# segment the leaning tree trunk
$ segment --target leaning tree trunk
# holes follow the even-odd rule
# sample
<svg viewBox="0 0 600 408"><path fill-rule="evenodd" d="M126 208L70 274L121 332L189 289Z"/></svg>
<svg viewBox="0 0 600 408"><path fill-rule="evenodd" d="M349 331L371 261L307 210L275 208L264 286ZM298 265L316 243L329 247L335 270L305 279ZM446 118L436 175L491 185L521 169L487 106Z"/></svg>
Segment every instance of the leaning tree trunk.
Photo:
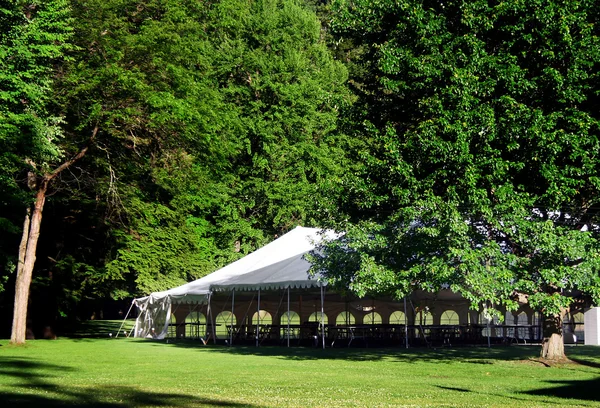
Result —
<svg viewBox="0 0 600 408"><path fill-rule="evenodd" d="M563 334L562 329L562 323L564 312L558 315L548 316L544 316L543 325L543 336L541 358L548 360L560 360L565 359Z"/></svg>
<svg viewBox="0 0 600 408"><path fill-rule="evenodd" d="M62 172L84 156L95 138L99 129L97 126L93 129L88 145L80 151L72 158L64 162L53 171L42 176L37 183L34 182L36 193L36 197L32 212L28 208L25 220L22 238L19 250L19 260L17 268L17 274L15 286L15 294L13 318L13 323L11 335L11 343L16 344L22 344L25 342L27 326L27 312L30 288L36 257L37 244L39 239L43 208L45 203L46 193L50 182ZM35 164L31 163L35 168Z"/></svg>
<svg viewBox="0 0 600 408"><path fill-rule="evenodd" d="M28 208L25 219L22 238L19 250L19 263L17 269L13 317L13 323L11 335L11 343L16 344L22 344L25 342L27 325L27 311L30 287L36 256L37 243L39 238L42 213L45 202L48 181L44 180L38 188L34 205L33 212Z"/></svg>

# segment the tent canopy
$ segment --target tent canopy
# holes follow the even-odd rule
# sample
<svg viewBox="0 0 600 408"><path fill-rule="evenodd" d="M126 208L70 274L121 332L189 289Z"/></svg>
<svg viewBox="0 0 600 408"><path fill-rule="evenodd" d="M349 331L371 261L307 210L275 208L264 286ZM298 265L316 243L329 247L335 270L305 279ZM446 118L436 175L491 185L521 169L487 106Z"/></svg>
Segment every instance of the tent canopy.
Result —
<svg viewBox="0 0 600 408"><path fill-rule="evenodd" d="M211 285L212 290L253 290L284 289L288 287L293 288L308 288L316 286L320 284L326 285L326 283L320 281L321 276L319 275L312 277L307 274L311 264L304 258L304 254L300 254L253 271L237 276L229 278Z"/></svg>
<svg viewBox="0 0 600 408"><path fill-rule="evenodd" d="M339 236L332 231L326 231L316 228L297 227L291 231L248 255L200 279L166 291L152 293L147 297L136 299L136 304L151 303L164 300L174 303L191 301L196 302L205 302L212 290L251 290L266 289L303 288L317 287L326 283L320 281L320 276L310 276L308 272L312 264L303 257L325 239L333 239Z"/></svg>

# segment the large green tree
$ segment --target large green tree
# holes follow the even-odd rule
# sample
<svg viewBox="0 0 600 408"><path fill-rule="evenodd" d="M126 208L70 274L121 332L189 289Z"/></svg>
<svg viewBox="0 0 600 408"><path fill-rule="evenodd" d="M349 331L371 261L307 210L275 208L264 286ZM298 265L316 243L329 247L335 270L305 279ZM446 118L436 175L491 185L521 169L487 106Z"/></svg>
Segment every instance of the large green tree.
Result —
<svg viewBox="0 0 600 408"><path fill-rule="evenodd" d="M64 0L47 1L11 1L0 7L0 150L0 166L3 174L0 183L4 196L2 208L22 209L21 216L25 215L16 263L16 277L13 324L11 342L23 343L25 339L27 311L30 284L35 263L41 220L48 186L67 168L85 154L86 148L81 149L64 139L61 127L62 118L52 113L50 108L53 82L57 64L64 58L65 52L71 48L69 43L71 32L68 2ZM10 216L0 218L4 232L15 233L14 220ZM19 184L19 174L23 180ZM76 153L69 151L74 147Z"/></svg>
<svg viewBox="0 0 600 408"><path fill-rule="evenodd" d="M109 225L114 245L107 249L103 282L118 297L165 289L201 276L251 250L298 223L313 223L323 215L318 208L324 196L322 185L331 177L340 177L344 160L343 139L336 130L339 109L350 100L344 85L347 70L334 61L321 38L320 23L314 14L296 1L251 1L226 0L215 2L156 0L150 1L118 0L110 1L73 1L78 50L61 81L61 104L65 106L70 127L98 124L100 130L89 171L95 183L87 183L87 195L103 197L106 221Z"/></svg>
<svg viewBox="0 0 600 408"><path fill-rule="evenodd" d="M372 144L368 151L356 151L364 166L359 175L345 179L346 195L339 205L348 221L338 225L348 232L343 239L329 246L317 267L327 270L330 281L359 293L386 292L403 296L415 289L438 290L448 284L479 308L483 303L493 314L502 308L514 311L522 301L544 314L542 357L559 358L564 355L561 327L563 314L579 295L597 303L600 299L599 153L600 147L599 70L600 66L599 7L593 0L561 1L529 0L493 1L341 0L336 3L333 26L343 41L354 42L354 76L351 81L362 100L357 132Z"/></svg>

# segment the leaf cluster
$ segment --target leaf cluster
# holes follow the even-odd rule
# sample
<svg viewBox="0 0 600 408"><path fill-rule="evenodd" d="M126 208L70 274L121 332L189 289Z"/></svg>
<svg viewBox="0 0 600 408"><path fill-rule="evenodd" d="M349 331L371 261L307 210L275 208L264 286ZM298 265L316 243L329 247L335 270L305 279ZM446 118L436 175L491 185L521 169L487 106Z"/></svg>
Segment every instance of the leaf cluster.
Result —
<svg viewBox="0 0 600 408"><path fill-rule="evenodd" d="M421 1L338 1L332 26L342 41L348 39L362 48L354 63L370 67L366 74L356 69L354 81L364 109L356 130L371 142L371 149L361 152L363 171L348 180L344 202L348 219L359 220L341 248L331 247L337 262L345 252L355 253L358 261L342 274L335 269L336 262L323 261L331 276L365 293L382 289L403 294L412 289L436 290L448 286L471 300L475 308L481 303L515 309L517 296L524 295L533 307L555 315L571 303L573 293L583 293L598 303L600 264L598 158L600 127L598 104L600 45L597 4L591 1L469 1L425 2Z"/></svg>

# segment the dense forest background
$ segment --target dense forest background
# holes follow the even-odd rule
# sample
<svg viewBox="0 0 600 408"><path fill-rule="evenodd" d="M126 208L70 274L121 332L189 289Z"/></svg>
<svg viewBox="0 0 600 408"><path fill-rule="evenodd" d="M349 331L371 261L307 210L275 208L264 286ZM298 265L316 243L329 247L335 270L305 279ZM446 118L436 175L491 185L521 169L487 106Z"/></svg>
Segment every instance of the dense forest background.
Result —
<svg viewBox="0 0 600 408"><path fill-rule="evenodd" d="M344 133L339 113L350 108L353 98L346 86L348 70L334 58L325 41L326 33L315 12L325 6L292 0L199 2L195 0L18 1L2 9L2 101L0 235L0 309L2 336L10 327L16 265L24 218L46 176L85 149L84 154L48 182L30 296L30 322L38 333L43 326L70 319L113 318L126 311L131 298L185 283L203 276L253 250L298 225L322 226L336 214L335 198L339 183L352 168L347 155L357 144Z"/></svg>
<svg viewBox="0 0 600 408"><path fill-rule="evenodd" d="M248 253L298 225L335 228L346 233L343 239L324 248L325 257L313 259L332 284L361 296L380 294L402 297L416 289L435 291L446 286L502 319L498 306L512 311L525 302L545 315L544 337L558 336L567 308L600 303L600 6L593 0L428 1L416 0L209 0L19 0L0 6L0 336L9 329L16 276L31 274L30 316L33 329L75 319L119 317L132 298L194 280Z"/></svg>

